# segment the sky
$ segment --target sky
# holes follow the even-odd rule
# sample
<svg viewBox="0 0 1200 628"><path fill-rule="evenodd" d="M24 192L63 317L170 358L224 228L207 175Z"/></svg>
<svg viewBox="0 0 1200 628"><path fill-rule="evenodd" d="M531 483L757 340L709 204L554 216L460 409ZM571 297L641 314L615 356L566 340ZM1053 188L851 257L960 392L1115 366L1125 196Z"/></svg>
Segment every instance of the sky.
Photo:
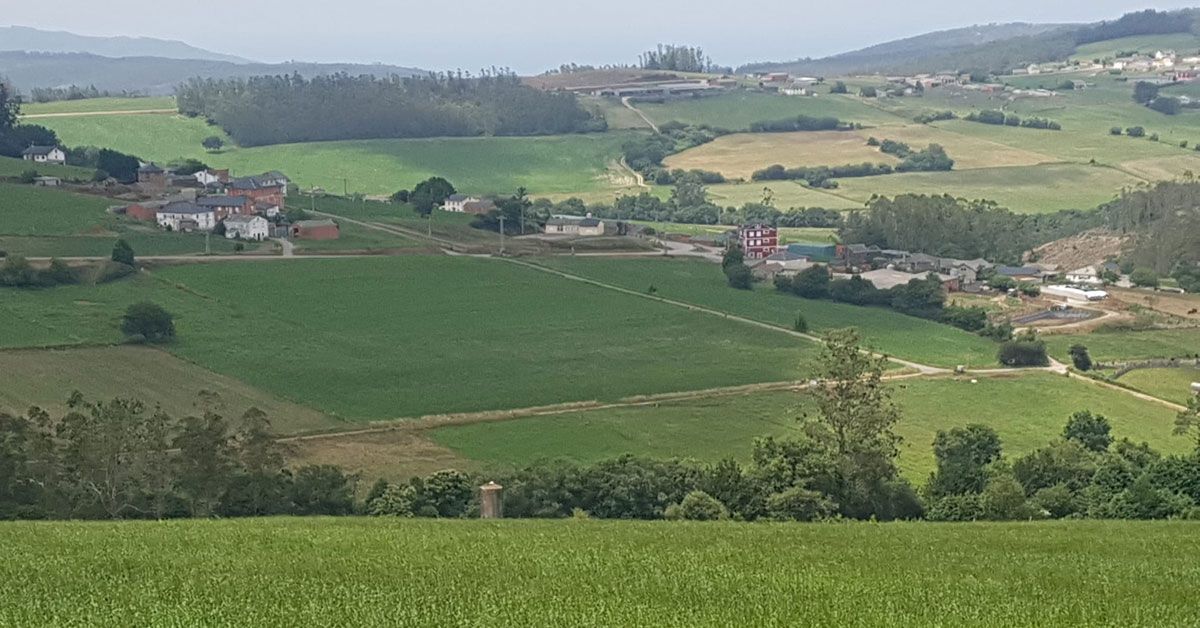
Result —
<svg viewBox="0 0 1200 628"><path fill-rule="evenodd" d="M1010 0L986 3L960 0L839 0L831 3L808 0L745 0L717 5L699 0L608 0L604 2L569 0L212 0L167 4L154 0L41 0L34 2L7 2L0 23L102 36L128 35L180 40L205 49L262 61L379 62L434 70L506 67L524 73L536 73L570 62L583 64L636 63L638 53L660 42L701 46L718 64L736 66L747 62L819 57L936 30L997 22L1085 22L1116 18L1126 12L1148 8L1167 9L1200 5L1200 0L1133 4L1126 0Z"/></svg>

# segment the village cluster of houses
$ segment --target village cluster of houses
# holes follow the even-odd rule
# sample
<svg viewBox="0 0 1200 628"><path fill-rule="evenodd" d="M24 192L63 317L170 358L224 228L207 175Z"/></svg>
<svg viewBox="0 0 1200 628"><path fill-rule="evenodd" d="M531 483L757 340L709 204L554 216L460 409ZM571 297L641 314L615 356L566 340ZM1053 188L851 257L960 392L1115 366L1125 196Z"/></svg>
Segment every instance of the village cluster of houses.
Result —
<svg viewBox="0 0 1200 628"><path fill-rule="evenodd" d="M138 169L137 187L157 200L134 203L119 209L129 218L155 223L165 230L181 232L211 232L223 226L225 238L255 241L277 238L320 240L337 239L340 234L338 226L331 220L306 220L288 224L283 215L290 182L286 176L276 171L245 177L231 177L228 170L208 169L185 175L176 173L152 163L145 163Z"/></svg>
<svg viewBox="0 0 1200 628"><path fill-rule="evenodd" d="M1046 286L1042 291L1067 298L1093 301L1107 298L1107 293L1099 288L1105 283L1101 275L1118 271L1114 262L1075 270L1064 274L1057 266L1032 263L1019 266L996 265L984 259L957 259L858 244L780 243L778 229L768 225L747 225L712 239L717 243L729 244L738 243L755 277L762 280L773 280L776 275L791 276L817 264L827 265L834 273L857 275L881 289L888 289L935 275L948 292L980 292L987 289L982 277L988 275L1007 277L1018 283L1048 284L1053 280L1066 279L1059 284Z"/></svg>

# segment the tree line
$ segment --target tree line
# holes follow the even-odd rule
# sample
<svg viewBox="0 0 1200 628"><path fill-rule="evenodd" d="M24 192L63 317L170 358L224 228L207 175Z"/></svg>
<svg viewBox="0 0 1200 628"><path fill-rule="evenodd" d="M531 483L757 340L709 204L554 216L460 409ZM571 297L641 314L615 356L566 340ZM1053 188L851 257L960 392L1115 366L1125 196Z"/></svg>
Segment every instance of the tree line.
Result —
<svg viewBox="0 0 1200 628"><path fill-rule="evenodd" d="M493 479L504 486L504 516L517 518L714 519L800 521L851 519L1015 520L1049 518L1159 518L1200 516L1200 401L1178 416L1176 432L1195 440L1198 452L1166 457L1144 444L1113 440L1107 419L1082 410L1070 418L1060 439L1010 461L1004 457L1000 439L990 427L974 424L938 432L933 442L935 470L920 490L900 476L897 463L901 440L894 430L901 416L884 376L886 361L863 351L854 330L837 330L825 336L816 383L805 393L813 405L796 437L756 439L746 464L729 458L715 463L622 456L586 465L551 460L488 476L446 470L400 482L376 481L362 502L354 498L358 477L331 465L288 466L288 446L273 436L267 415L253 407L231 422L224 417L221 398L208 391L199 396L196 413L180 420L130 399L93 403L73 393L61 417L36 408L21 416L0 413L0 519L148 519L290 515L366 515L412 517L468 517L478 515L478 485Z"/></svg>
<svg viewBox="0 0 1200 628"><path fill-rule="evenodd" d="M710 57L704 52L702 48L683 45L658 44L654 50L645 51L638 56L638 66L644 70L657 70L683 72L704 73L729 72L730 68L715 65Z"/></svg>
<svg viewBox="0 0 1200 628"><path fill-rule="evenodd" d="M177 88L176 96L181 114L203 117L222 128L243 147L309 141L456 136L523 136L604 131L607 127L605 120L582 107L573 93L543 91L524 85L518 77L502 69L475 77L445 74L416 77L378 77L337 74L306 79L298 75L224 79L193 78Z"/></svg>
<svg viewBox="0 0 1200 628"><path fill-rule="evenodd" d="M29 98L31 102L40 103L114 97L119 98L131 98L144 96L144 93L126 90L117 91L101 90L94 85L83 87L76 85L71 85L64 87L37 87L30 89Z"/></svg>
<svg viewBox="0 0 1200 628"><path fill-rule="evenodd" d="M1062 130L1061 124L1055 121L1043 118L1033 117L1023 119L1015 114L1006 114L1002 111L996 110L985 110L971 113L964 117L965 120L979 123L1004 126L1030 128L1048 130Z"/></svg>
<svg viewBox="0 0 1200 628"><path fill-rule="evenodd" d="M883 163L874 164L869 162L836 166L816 166L787 168L780 164L775 164L754 172L751 178L755 181L786 180L796 180L803 181L811 187L822 188L837 188L836 178L851 178L889 175L898 172L947 171L953 169L954 161L939 144L931 144L923 150L914 150L907 144L891 140L880 141L873 137L868 140L868 145L879 146L882 152L892 154L901 159L900 163L894 166Z"/></svg>

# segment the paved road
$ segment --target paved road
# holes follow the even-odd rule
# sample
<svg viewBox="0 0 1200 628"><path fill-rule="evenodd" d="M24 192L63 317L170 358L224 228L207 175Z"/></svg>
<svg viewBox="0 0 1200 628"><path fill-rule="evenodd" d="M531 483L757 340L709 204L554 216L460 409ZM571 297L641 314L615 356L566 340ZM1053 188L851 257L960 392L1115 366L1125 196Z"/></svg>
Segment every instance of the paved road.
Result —
<svg viewBox="0 0 1200 628"><path fill-rule="evenodd" d="M291 257L295 255L295 244L287 238L273 238L272 240L280 244L283 257Z"/></svg>

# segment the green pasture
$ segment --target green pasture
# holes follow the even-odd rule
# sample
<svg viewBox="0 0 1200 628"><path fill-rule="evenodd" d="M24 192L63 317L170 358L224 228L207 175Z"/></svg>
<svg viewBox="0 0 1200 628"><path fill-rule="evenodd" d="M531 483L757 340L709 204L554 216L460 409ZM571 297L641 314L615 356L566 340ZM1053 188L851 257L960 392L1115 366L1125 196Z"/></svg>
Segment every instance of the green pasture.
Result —
<svg viewBox="0 0 1200 628"><path fill-rule="evenodd" d="M853 97L821 93L818 97L792 97L753 91L735 91L730 93L708 97L669 101L665 103L635 103L636 107L657 123L661 124L670 121L678 121L690 124L703 124L734 131L747 130L752 123L798 116L833 116L844 122L852 122L870 125L894 124L902 121L894 115L868 105ZM829 89L818 87L818 92Z"/></svg>
<svg viewBox="0 0 1200 628"><path fill-rule="evenodd" d="M754 438L765 436L799 437L802 418L815 418L816 407L807 392L759 392L643 406L613 408L440 428L429 433L434 441L480 464L512 468L555 457L587 463L628 453L658 458L692 458L709 462L729 458L749 461ZM1060 436L1069 415L1085 408L1105 415L1112 423L1115 437L1147 442L1162 451L1181 452L1190 446L1186 439L1172 435L1174 411L1116 391L1042 372L993 377L900 380L892 384L902 416L896 430L902 437L899 462L903 473L913 482L922 483L934 467L932 443L937 432L978 422L997 430L1010 457L1028 452Z"/></svg>
<svg viewBox="0 0 1200 628"><path fill-rule="evenodd" d="M1194 367L1184 368L1163 368L1134 370L1122 376L1118 381L1123 384L1165 400L1184 405L1194 394L1191 389L1192 384L1200 381L1200 368Z"/></svg>
<svg viewBox="0 0 1200 628"><path fill-rule="evenodd" d="M947 367L961 364L976 367L995 365L998 346L990 340L944 325L879 308L861 307L828 301L809 300L777 292L769 285L759 284L750 292L728 288L718 265L702 261L668 259L615 260L561 257L543 260L542 264L592 279L639 291L646 291L653 285L658 296L703 306L777 325L790 329L798 313L803 315L814 333L836 328L857 327L869 345L879 351L905 359Z"/></svg>
<svg viewBox="0 0 1200 628"><path fill-rule="evenodd" d="M26 116L35 116L49 114L61 114L109 112L121 112L176 109L176 104L174 96L164 96L160 97L116 98L99 98L39 103L26 103L21 105L21 113ZM33 122L38 118L34 118L29 121Z"/></svg>
<svg viewBox="0 0 1200 628"><path fill-rule="evenodd" d="M1093 360L1104 362L1139 360L1157 358L1200 357L1200 328L1183 328L1181 329L1134 331L1095 331L1091 333L1073 335L1057 334L1045 336L1050 353L1061 360L1069 361L1068 347L1077 344L1085 345Z"/></svg>
<svg viewBox="0 0 1200 628"><path fill-rule="evenodd" d="M175 313L179 339L167 349L179 357L279 397L346 420L387 419L437 413L479 411L797 379L811 373L817 346L805 341L568 280L500 261L434 256L217 263L163 268L130 280L93 287L76 286L37 291L6 291L0 309L9 324L0 334L0 348L117 342L119 314L131 303L150 299Z"/></svg>
<svg viewBox="0 0 1200 628"><path fill-rule="evenodd" d="M633 184L627 175L615 169L620 146L629 136L620 132L542 137L484 137L321 142L246 148L231 146L212 154L201 148L203 138L224 133L200 120L177 115L134 115L46 118L39 122L54 129L67 144L106 146L161 163L184 157L199 159L214 167L231 168L236 176L279 169L303 187L317 186L339 194L347 190L369 194L390 194L432 176L445 176L466 194L509 194L522 185L534 195L622 189Z"/></svg>
<svg viewBox="0 0 1200 628"><path fill-rule="evenodd" d="M1189 625L1195 618L1195 602L1186 583L1200 578L1200 526L1192 522L1061 521L1038 523L927 524L923 523L770 524L585 521L458 521L383 519L270 519L253 520L87 523L0 523L0 573L9 588L0 623L30 627L83 625L96 627L205 625L306 626L479 625L533 626L928 625Z"/></svg>

